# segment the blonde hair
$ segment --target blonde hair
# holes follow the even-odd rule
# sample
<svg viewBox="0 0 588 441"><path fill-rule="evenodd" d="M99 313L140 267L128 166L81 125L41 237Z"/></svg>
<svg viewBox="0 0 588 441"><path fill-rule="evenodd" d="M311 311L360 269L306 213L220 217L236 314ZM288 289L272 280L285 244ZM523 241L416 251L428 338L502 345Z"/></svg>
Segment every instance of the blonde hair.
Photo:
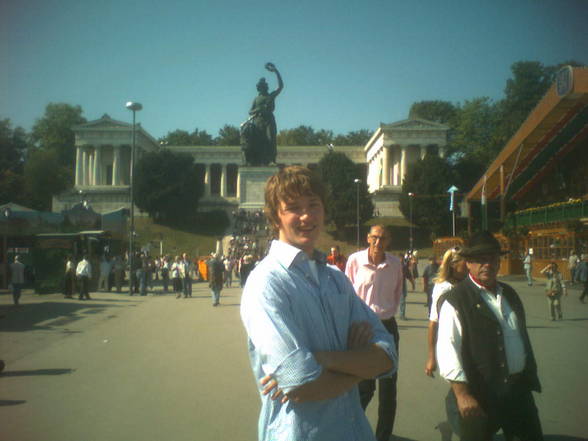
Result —
<svg viewBox="0 0 588 441"><path fill-rule="evenodd" d="M264 213L273 231L277 234L280 224L279 216L280 202L282 201L287 202L295 200L302 196L318 196L325 208L326 191L324 186L316 174L306 167L298 166L290 166L281 170L269 178L265 187L265 202Z"/></svg>
<svg viewBox="0 0 588 441"><path fill-rule="evenodd" d="M453 264L457 263L463 260L463 257L460 255L461 249L460 247L455 247L450 249L449 249L444 253L441 265L440 266L437 275L433 280L434 283L441 283L447 281L453 284L459 281L454 277Z"/></svg>

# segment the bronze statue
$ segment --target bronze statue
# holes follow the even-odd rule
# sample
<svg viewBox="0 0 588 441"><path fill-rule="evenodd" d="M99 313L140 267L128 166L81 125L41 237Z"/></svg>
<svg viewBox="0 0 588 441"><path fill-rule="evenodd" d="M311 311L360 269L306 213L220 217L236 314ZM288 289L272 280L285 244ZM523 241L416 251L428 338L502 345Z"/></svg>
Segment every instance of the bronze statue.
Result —
<svg viewBox="0 0 588 441"><path fill-rule="evenodd" d="M276 136L277 134L277 128L273 112L275 108L275 99L283 88L283 82L280 74L274 64L266 62L265 69L276 74L278 82L278 88L269 94L268 89L268 85L265 78L261 78L257 84L258 96L254 99L249 114L250 118L241 125L241 144L246 165L257 166L272 164L276 164L277 146Z"/></svg>

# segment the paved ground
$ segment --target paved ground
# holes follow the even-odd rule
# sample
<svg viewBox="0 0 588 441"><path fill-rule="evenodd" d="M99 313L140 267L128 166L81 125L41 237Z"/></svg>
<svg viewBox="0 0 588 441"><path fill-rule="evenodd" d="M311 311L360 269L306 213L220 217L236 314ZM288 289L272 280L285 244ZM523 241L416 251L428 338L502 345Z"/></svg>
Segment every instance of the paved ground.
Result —
<svg viewBox="0 0 588 441"><path fill-rule="evenodd" d="M8 366L0 379L0 441L149 441L218 440L251 441L256 439L256 424L259 401L248 363L244 333L239 318L240 288L223 290L222 305L213 309L205 284L195 284L193 299L177 299L172 295L129 296L110 293L93 293L91 301L68 300L57 294L40 296L26 292L21 307L13 308L9 294L0 295L0 356ZM508 280L520 293L527 309L530 332L537 356L544 392L536 398L548 441L588 440L588 423L585 415L588 402L586 338L588 334L588 305L578 302L578 291L572 289L564 304L564 321L547 321L547 309L542 286L529 288L519 277ZM401 356L399 387L399 408L395 432L400 440L419 441L441 440L444 417L443 399L448 387L441 379L429 379L423 374L426 351L426 322L423 294L410 292L408 299L408 320L400 322ZM368 410L368 416L374 424L375 408L374 402Z"/></svg>

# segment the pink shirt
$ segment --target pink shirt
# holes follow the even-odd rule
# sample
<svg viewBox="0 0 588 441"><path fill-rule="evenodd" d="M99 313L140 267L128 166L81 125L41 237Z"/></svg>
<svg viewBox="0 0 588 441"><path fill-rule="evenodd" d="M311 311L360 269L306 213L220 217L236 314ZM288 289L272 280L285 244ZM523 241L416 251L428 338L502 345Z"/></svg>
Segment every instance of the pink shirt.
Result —
<svg viewBox="0 0 588 441"><path fill-rule="evenodd" d="M346 267L345 273L353 285L357 294L376 314L382 320L386 320L394 316L397 312L402 294L402 284L403 280L402 266L400 260L395 256L385 253L385 261L377 265L370 263L368 257L368 249L364 249L349 256Z"/></svg>

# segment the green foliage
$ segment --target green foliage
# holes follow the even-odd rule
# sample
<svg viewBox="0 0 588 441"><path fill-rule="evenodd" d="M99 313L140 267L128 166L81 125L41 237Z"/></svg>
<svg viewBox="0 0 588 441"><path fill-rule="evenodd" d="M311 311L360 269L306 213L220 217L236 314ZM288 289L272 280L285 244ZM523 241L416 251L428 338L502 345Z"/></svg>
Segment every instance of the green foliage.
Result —
<svg viewBox="0 0 588 441"><path fill-rule="evenodd" d="M31 138L36 147L41 150L48 151L54 151L57 155L57 159L60 165L69 167L73 170L75 162L75 137L72 127L86 122L86 120L82 115L83 111L80 106L74 106L64 103L51 103L46 106L44 117L38 118L32 129Z"/></svg>
<svg viewBox="0 0 588 441"><path fill-rule="evenodd" d="M437 100L430 101L422 101L413 103L409 112L409 118L414 119L418 118L444 124L451 124L454 120L458 112L459 108L450 102Z"/></svg>
<svg viewBox="0 0 588 441"><path fill-rule="evenodd" d="M230 225L230 220L226 211L218 209L220 210L213 210L209 212L202 212L197 214L194 220L195 225L197 225L199 233L208 235L219 236L223 236Z"/></svg>
<svg viewBox="0 0 588 441"><path fill-rule="evenodd" d="M196 212L198 201L204 191L198 178L193 156L186 154L178 154L165 149L155 152L145 152L137 162L135 170L135 202L138 207L148 213L154 220L166 222L181 222L193 216Z"/></svg>
<svg viewBox="0 0 588 441"><path fill-rule="evenodd" d="M199 130L197 127L192 133L186 132L188 131L178 129L172 132L169 132L162 140L169 145L180 146L210 146L215 144L213 137L204 130Z"/></svg>
<svg viewBox="0 0 588 441"><path fill-rule="evenodd" d="M319 161L317 171L328 188L329 194L326 207L328 219L334 223L339 230L348 225L355 225L357 221L357 184L353 180L361 179L359 186L359 204L360 224L364 223L372 217L374 207L368 194L365 176L360 165L356 164L345 155L337 152L330 152Z"/></svg>
<svg viewBox="0 0 588 441"><path fill-rule="evenodd" d="M334 138L333 143L336 146L361 146L365 145L372 136L372 132L367 129L360 129L360 130L348 132L346 135L338 135Z"/></svg>
<svg viewBox="0 0 588 441"><path fill-rule="evenodd" d="M407 193L413 193L412 202L412 219L414 224L427 229L437 236L448 234L451 230L451 216L449 210L449 195L447 191L455 182L455 176L451 165L443 158L433 155L427 155L425 159L417 161L408 169L406 177L402 185L402 193L400 197L400 209L406 219L410 219L410 198Z"/></svg>
<svg viewBox="0 0 588 441"><path fill-rule="evenodd" d="M9 119L0 120L0 171L10 170L18 173L22 172L23 160L28 145L25 131L20 126L13 129Z"/></svg>
<svg viewBox="0 0 588 441"><path fill-rule="evenodd" d="M227 124L220 129L218 138L216 140L216 144L222 146L240 146L240 133L239 129L235 126L229 125Z"/></svg>
<svg viewBox="0 0 588 441"><path fill-rule="evenodd" d="M285 129L280 131L277 137L277 141L278 145L289 146L326 146L333 143L336 146L352 146L365 145L371 136L371 132L367 129L363 129L356 131L351 131L344 135L339 134L335 136L332 131L323 129L316 131L310 126L302 125L292 129Z"/></svg>
<svg viewBox="0 0 588 441"><path fill-rule="evenodd" d="M50 211L51 208L52 196L61 192L72 185L73 177L73 167L62 165L58 150L35 150L28 155L24 170L25 189L28 203L31 207L39 210Z"/></svg>

